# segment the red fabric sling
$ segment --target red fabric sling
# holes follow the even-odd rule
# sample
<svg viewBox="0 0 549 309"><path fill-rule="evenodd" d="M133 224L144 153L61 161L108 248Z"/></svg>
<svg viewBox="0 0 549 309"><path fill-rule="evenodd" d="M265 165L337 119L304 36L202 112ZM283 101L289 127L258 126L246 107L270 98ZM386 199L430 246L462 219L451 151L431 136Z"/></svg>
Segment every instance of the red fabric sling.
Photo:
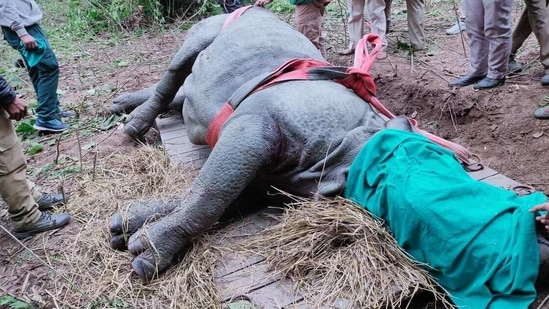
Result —
<svg viewBox="0 0 549 309"><path fill-rule="evenodd" d="M368 102L387 118L392 119L397 117L387 109L375 96L376 89L374 80L370 73L371 68L379 51L382 47L380 37L375 34L368 34L359 41L355 50L354 65L349 68L333 66L329 63L313 59L291 59L263 79L258 81L257 85L248 95L285 81L300 80L310 80L329 79L341 84L352 90L364 100ZM212 149L215 145L222 127L227 120L245 97L241 97L237 102L225 102L208 127L206 141ZM468 164L472 154L461 145L451 142L418 128L417 120L409 118L409 120L416 130L434 142L454 152L458 159ZM247 10L250 7L244 7L230 14L238 13L236 17L230 18L229 22L233 20ZM366 43L370 43L373 47L371 55L368 51Z"/></svg>

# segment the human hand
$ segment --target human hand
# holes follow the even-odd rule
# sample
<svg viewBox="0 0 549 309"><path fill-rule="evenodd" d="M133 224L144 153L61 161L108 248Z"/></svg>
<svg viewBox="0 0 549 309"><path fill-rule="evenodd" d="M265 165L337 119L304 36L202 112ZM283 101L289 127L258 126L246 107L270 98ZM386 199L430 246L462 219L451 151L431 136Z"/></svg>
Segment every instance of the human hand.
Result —
<svg viewBox="0 0 549 309"><path fill-rule="evenodd" d="M263 7L268 4L271 3L272 0L258 0L255 2L255 6L258 6Z"/></svg>
<svg viewBox="0 0 549 309"><path fill-rule="evenodd" d="M4 107L4 108L9 115L11 120L12 119L18 121L24 118L27 114L27 106L26 102L16 96L16 97L13 102Z"/></svg>
<svg viewBox="0 0 549 309"><path fill-rule="evenodd" d="M32 36L28 34L27 34L25 35L24 35L20 38L22 42L23 42L26 49L31 50L35 49L37 48L37 44L35 38Z"/></svg>
<svg viewBox="0 0 549 309"><path fill-rule="evenodd" d="M548 211L548 213L544 215L538 216L536 216L536 220L543 224L546 230L549 230L549 202L547 202L534 206L528 211L532 212L543 211Z"/></svg>

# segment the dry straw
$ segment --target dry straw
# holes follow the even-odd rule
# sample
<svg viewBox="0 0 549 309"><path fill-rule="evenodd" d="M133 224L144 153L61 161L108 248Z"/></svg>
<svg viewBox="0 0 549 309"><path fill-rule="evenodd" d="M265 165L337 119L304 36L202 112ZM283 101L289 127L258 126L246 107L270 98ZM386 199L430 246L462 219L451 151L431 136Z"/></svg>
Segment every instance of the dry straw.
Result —
<svg viewBox="0 0 549 309"><path fill-rule="evenodd" d="M162 150L144 146L128 154L115 154L102 159L97 164L95 175L83 175L77 182L77 189L73 191L69 205L69 209L80 228L77 234L66 241L65 247L60 253L64 255L65 267L71 270L67 276L74 283L87 293L86 297L66 287L57 287L54 294L59 295L58 302L71 307L111 308L115 307L134 308L215 308L219 306L215 301L216 295L213 279L214 264L217 259L217 250L211 246L207 235L197 239L179 264L158 279L145 285L131 270L131 253L112 250L109 245L108 219L118 209L124 209L130 201L138 199L159 199L167 201L186 193L197 172L185 167L170 164L168 157ZM93 299L92 304L86 299Z"/></svg>
<svg viewBox="0 0 549 309"><path fill-rule="evenodd" d="M278 217L279 223L269 228L245 244L245 248L265 257L269 269L273 271L275 276L289 279L294 282L294 292L300 293L308 304L314 307L329 304L339 304L338 307L351 308L395 308L408 305L407 301L418 292L426 291L434 294L436 300L443 306L452 307L445 299L443 293L439 292L437 285L425 269L413 261L396 243L394 239L379 220L375 220L365 211L343 198L314 200L291 197L296 201L289 205L282 216Z"/></svg>

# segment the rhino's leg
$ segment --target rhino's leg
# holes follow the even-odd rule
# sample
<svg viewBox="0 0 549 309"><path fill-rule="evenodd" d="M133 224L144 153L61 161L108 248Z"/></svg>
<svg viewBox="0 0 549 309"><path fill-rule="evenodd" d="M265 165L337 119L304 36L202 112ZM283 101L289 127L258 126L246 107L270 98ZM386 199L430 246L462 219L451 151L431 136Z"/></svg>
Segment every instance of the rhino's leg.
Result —
<svg viewBox="0 0 549 309"><path fill-rule="evenodd" d="M128 114L132 112L136 108L141 105L154 95L156 87L156 84L154 86L130 93L126 93L121 95L117 97L113 100L113 104L109 109L111 113L115 114L119 114L123 113ZM185 99L182 88L180 88L172 102L168 105L168 109L177 111L181 112L182 110L183 103Z"/></svg>
<svg viewBox="0 0 549 309"><path fill-rule="evenodd" d="M191 73L192 67L196 58L200 52L210 45L219 33L227 16L225 15L217 15L203 20L191 28L184 42L179 50L172 60L168 68L157 85L154 93L148 100L138 107L131 113L128 121L125 126L125 132L131 136L136 137L143 135L149 130L153 123L155 118L161 113L167 110L168 106L172 102L187 76Z"/></svg>
<svg viewBox="0 0 549 309"><path fill-rule="evenodd" d="M272 132L279 132L268 117L257 119L256 115L241 115L241 121L237 123L227 124L224 128L219 140L182 203L175 208L170 214L152 224L144 226L129 239L128 244L129 251L136 256L132 263L134 269L144 280L149 280L170 266L175 257L188 245L193 238L212 227L226 211L228 207L253 180L256 176L258 171L273 162L280 136ZM246 124L244 129L242 123Z"/></svg>
<svg viewBox="0 0 549 309"><path fill-rule="evenodd" d="M129 237L133 234L147 222L153 222L172 212L177 205L181 203L181 200L176 199L167 202L160 200L144 200L131 202L128 206L114 214L111 219L110 225L111 237L110 243L112 248L119 250L123 250L126 249L126 243Z"/></svg>

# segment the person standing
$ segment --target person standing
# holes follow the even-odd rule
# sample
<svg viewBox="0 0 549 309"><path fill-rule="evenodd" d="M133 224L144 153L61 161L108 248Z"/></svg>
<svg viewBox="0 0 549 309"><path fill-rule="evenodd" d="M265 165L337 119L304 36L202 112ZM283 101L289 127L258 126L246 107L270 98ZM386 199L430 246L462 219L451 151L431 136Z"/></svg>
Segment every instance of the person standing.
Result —
<svg viewBox="0 0 549 309"><path fill-rule="evenodd" d="M515 59L515 55L532 32L533 32L540 46L540 61L544 70L544 74L541 80L541 84L544 86L549 86L549 4L549 0L525 0L525 8L513 32L511 50L509 61L509 73L517 73L522 71L522 67Z"/></svg>
<svg viewBox="0 0 549 309"><path fill-rule="evenodd" d="M61 132L67 130L69 125L61 121L61 117L72 116L71 112L61 113L59 107L57 92L59 76L59 68L55 53L51 47L45 34L39 24L43 16L42 11L34 0L0 0L0 23L4 37L8 44L19 52L24 60L37 97L36 119L35 128L40 131Z"/></svg>
<svg viewBox="0 0 549 309"><path fill-rule="evenodd" d="M42 194L35 187L33 183L27 180L26 173L27 165L11 119L18 120L22 119L27 113L27 104L18 97L2 76L0 78L0 197L8 204L8 212L12 223L14 236L20 239L26 238L35 234L62 227L70 222L70 216L65 213L51 214L44 211L51 209L55 204L63 202L62 196Z"/></svg>
<svg viewBox="0 0 549 309"><path fill-rule="evenodd" d="M387 34L389 29L392 0L369 0L367 6L368 14L371 19L371 32L380 35L384 49L378 54L377 58L382 59L387 57L386 49L387 43ZM408 28L411 48L416 51L424 50L425 46L424 19L424 8L425 4L424 0L406 0ZM340 55L353 55L358 42L364 34L364 12L365 0L348 0L349 16L348 22L349 40L349 44L348 48L340 51Z"/></svg>
<svg viewBox="0 0 549 309"><path fill-rule="evenodd" d="M449 87L461 87L474 84L473 88L478 89L490 89L500 86L504 84L507 71L511 47L511 12L513 4L513 0L502 0L498 1L490 0L466 0L466 25L469 38L469 46L470 52L468 73L464 77L454 80L449 83Z"/></svg>
<svg viewBox="0 0 549 309"><path fill-rule="evenodd" d="M368 14L371 20L370 27L371 33L378 34L382 41L383 48L377 56L378 59L382 59L388 57L386 52L388 27L390 16L390 9L392 0L369 0L367 6ZM347 4L349 12L349 17L347 22L349 43L348 48L339 51L339 55L353 55L358 42L364 36L364 9L366 4L366 0L348 0Z"/></svg>

